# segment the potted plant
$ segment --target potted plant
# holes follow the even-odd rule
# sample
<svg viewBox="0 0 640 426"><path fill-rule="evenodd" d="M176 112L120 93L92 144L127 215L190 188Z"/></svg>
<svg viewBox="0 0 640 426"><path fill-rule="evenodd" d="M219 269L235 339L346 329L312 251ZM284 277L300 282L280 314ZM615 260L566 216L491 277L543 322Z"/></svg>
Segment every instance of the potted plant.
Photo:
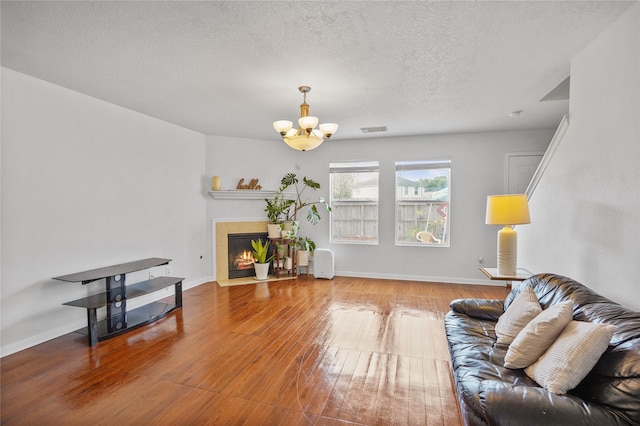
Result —
<svg viewBox="0 0 640 426"><path fill-rule="evenodd" d="M297 253L297 262L298 266L309 266L309 258L313 253L316 247L315 242L308 237L302 237L302 236L297 239L296 243Z"/></svg>
<svg viewBox="0 0 640 426"><path fill-rule="evenodd" d="M265 210L268 219L267 228L269 238L279 238L281 234L281 226L282 217L285 211L291 204L293 200L285 200L283 195L279 190L273 199L264 199L266 204Z"/></svg>
<svg viewBox="0 0 640 426"><path fill-rule="evenodd" d="M314 190L320 189L320 184L304 176L301 185L295 173L289 173L281 179L281 186L278 192L281 193L286 189L293 186L295 190L295 198L292 200L286 200L284 212L287 221L297 221L297 215L299 211L308 206L307 216L306 217L309 222L314 225L321 219L317 205L324 205L327 211L331 213L331 208L323 197L319 197L316 202L302 197L307 189Z"/></svg>
<svg viewBox="0 0 640 426"><path fill-rule="evenodd" d="M299 224L296 220L292 222L291 221L288 227L285 223L281 223L281 238L289 240L292 240L295 244L295 239L296 239L299 228Z"/></svg>
<svg viewBox="0 0 640 426"><path fill-rule="evenodd" d="M267 280L268 274L270 263L273 260L274 256L272 253L269 257L269 250L270 242L268 241L264 242L260 239L256 240L251 240L251 244L253 249L252 253L254 258L254 266L256 274L256 278L259 280Z"/></svg>

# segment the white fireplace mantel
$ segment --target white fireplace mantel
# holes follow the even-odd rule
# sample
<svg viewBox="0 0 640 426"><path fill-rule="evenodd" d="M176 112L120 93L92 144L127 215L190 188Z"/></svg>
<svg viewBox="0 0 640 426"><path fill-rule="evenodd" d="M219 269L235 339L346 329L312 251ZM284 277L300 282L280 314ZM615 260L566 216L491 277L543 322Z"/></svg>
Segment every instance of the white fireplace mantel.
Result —
<svg viewBox="0 0 640 426"><path fill-rule="evenodd" d="M212 198L217 199L259 199L270 198L274 196L278 191L258 190L219 190L217 191L208 191Z"/></svg>
<svg viewBox="0 0 640 426"><path fill-rule="evenodd" d="M214 191L208 191L212 198L217 199L247 200L253 200L269 198L272 198L279 192L274 190L222 190ZM284 199L294 199L296 194L290 193L283 193Z"/></svg>

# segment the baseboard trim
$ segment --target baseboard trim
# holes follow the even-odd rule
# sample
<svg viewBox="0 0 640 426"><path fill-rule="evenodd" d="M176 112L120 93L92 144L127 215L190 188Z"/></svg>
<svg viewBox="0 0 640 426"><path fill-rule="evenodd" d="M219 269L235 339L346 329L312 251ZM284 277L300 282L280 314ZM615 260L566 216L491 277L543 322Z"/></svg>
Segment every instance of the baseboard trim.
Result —
<svg viewBox="0 0 640 426"><path fill-rule="evenodd" d="M383 279L409 281L430 282L453 284L489 285L492 286L505 286L505 282L495 281L480 278L474 279L459 277L444 277L434 276L412 275L383 274L375 273L366 273L350 271L335 271L335 276L357 277L362 278Z"/></svg>

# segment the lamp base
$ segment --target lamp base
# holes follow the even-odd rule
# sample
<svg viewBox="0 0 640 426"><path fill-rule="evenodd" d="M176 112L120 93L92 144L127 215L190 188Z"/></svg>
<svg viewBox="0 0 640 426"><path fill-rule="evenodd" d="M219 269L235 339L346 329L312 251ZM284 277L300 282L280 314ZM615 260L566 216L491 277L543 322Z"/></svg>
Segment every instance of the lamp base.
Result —
<svg viewBox="0 0 640 426"><path fill-rule="evenodd" d="M515 230L506 224L498 233L497 246L497 267L499 275L511 275L515 276L517 272L517 234Z"/></svg>

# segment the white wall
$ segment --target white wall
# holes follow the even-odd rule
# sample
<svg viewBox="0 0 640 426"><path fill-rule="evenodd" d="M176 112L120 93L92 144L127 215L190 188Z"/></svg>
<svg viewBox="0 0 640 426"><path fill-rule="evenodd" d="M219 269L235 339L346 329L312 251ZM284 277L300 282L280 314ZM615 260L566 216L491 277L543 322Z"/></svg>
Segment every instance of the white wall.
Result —
<svg viewBox="0 0 640 426"><path fill-rule="evenodd" d="M319 224L314 227L302 220L301 231L312 237L320 248L331 248L335 254L335 266L337 275L424 280L464 283L488 283L478 270L477 259L482 255L487 266L496 265L496 237L499 227L484 225L486 195L504 193L504 154L512 152L544 151L553 135L554 129L535 131L483 133L370 139L354 141L331 139L313 151L298 152L287 147L275 134L272 141L262 141L208 136L206 174L221 176L224 188L233 188L240 178L259 178L265 189L277 189L280 178L288 172L295 172L300 177L307 176L322 184L319 194L328 198L329 175L328 166L331 161L358 160L378 160L380 164L379 246L361 245L329 244L329 216L325 213ZM395 247L394 242L394 204L395 160L451 159L452 163L451 218L451 244L449 248L429 247ZM210 196L207 202L207 215L209 219L248 218L265 218L264 201L213 200Z"/></svg>
<svg viewBox="0 0 640 426"><path fill-rule="evenodd" d="M535 272L555 272L574 278L598 292L630 308L640 310L640 5L635 5L613 25L595 40L571 62L571 76L570 124L566 133L530 201L532 224L518 229L519 239L520 261Z"/></svg>
<svg viewBox="0 0 640 426"><path fill-rule="evenodd" d="M204 174L205 136L13 71L2 68L2 191L1 332L2 356L74 330L86 325L86 310L60 304L103 290L104 281L85 285L55 281L51 277L148 257L171 257L171 275L185 277L185 286L202 282L209 274L206 257L207 239L205 233L205 195L200 184ZM136 282L147 277L146 272L128 275L128 282ZM154 271L155 275L164 275L165 270Z"/></svg>

